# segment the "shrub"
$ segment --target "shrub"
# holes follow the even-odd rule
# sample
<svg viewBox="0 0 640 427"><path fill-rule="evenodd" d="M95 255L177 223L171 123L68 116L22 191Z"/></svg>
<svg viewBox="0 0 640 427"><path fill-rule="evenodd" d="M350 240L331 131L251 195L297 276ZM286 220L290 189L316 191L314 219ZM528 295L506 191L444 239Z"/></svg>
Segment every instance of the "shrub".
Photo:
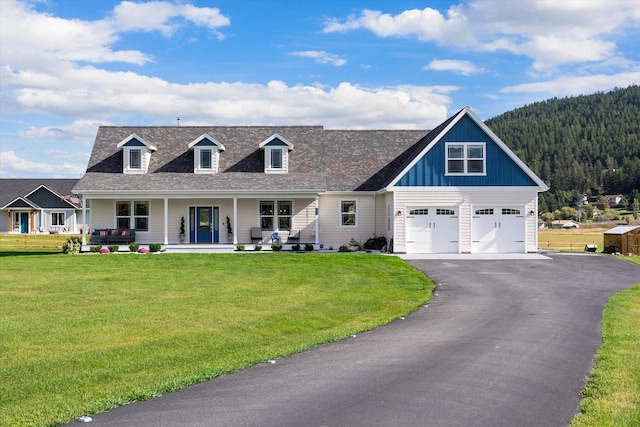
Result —
<svg viewBox="0 0 640 427"><path fill-rule="evenodd" d="M313 251L314 249L313 244L309 243L306 243L305 246L305 251L310 252L308 251Z"/></svg>
<svg viewBox="0 0 640 427"><path fill-rule="evenodd" d="M109 245L108 247L110 251L110 252L115 253L119 251L119 245Z"/></svg>
<svg viewBox="0 0 640 427"><path fill-rule="evenodd" d="M245 249L245 245L239 244L236 246L236 250L239 251L244 251Z"/></svg>
<svg viewBox="0 0 640 427"><path fill-rule="evenodd" d="M107 247L100 247L99 252L100 253L109 253L111 252L109 248Z"/></svg>
<svg viewBox="0 0 640 427"><path fill-rule="evenodd" d="M90 246L90 252L94 253L98 253L102 247L100 246Z"/></svg>
<svg viewBox="0 0 640 427"><path fill-rule="evenodd" d="M282 244L280 243L275 243L271 245L272 250L275 251L280 251L282 248Z"/></svg>
<svg viewBox="0 0 640 427"><path fill-rule="evenodd" d="M67 241L62 247L62 249L63 253L68 254L77 254L80 252L81 248L81 238L77 237L70 237Z"/></svg>
<svg viewBox="0 0 640 427"><path fill-rule="evenodd" d="M139 248L139 244L133 243L131 244L129 244L129 251L132 252L138 252Z"/></svg>
<svg viewBox="0 0 640 427"><path fill-rule="evenodd" d="M149 246L150 253L151 252L157 252L161 251L162 247L161 244L157 243L151 243Z"/></svg>
<svg viewBox="0 0 640 427"><path fill-rule="evenodd" d="M255 251L260 251L262 250L262 246L260 245L255 245L254 248Z"/></svg>
<svg viewBox="0 0 640 427"><path fill-rule="evenodd" d="M340 246L338 252L351 252L351 251L347 245L345 244L344 244Z"/></svg>
<svg viewBox="0 0 640 427"><path fill-rule="evenodd" d="M352 238L349 243L348 245L354 249L354 250L359 251L363 250L363 249L360 243L353 238Z"/></svg>
<svg viewBox="0 0 640 427"><path fill-rule="evenodd" d="M292 246L292 251L300 251L301 248L299 244L296 244Z"/></svg>
<svg viewBox="0 0 640 427"><path fill-rule="evenodd" d="M138 249L138 253L145 254L147 254L149 251L149 249L143 247Z"/></svg>
<svg viewBox="0 0 640 427"><path fill-rule="evenodd" d="M387 241L386 237L382 236L378 237L373 236L375 237L369 239L364 243L363 248L368 249L381 250L387 246Z"/></svg>

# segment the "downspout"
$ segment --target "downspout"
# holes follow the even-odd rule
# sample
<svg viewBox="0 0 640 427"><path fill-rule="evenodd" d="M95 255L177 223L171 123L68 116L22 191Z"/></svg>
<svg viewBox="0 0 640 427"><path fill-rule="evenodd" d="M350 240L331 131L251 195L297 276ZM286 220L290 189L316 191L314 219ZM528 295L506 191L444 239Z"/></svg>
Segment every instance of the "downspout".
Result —
<svg viewBox="0 0 640 427"><path fill-rule="evenodd" d="M83 196L81 200L82 204L82 233L81 231L82 237L82 245L86 245L87 224L86 217L86 201L84 197Z"/></svg>
<svg viewBox="0 0 640 427"><path fill-rule="evenodd" d="M317 195L316 194L315 201L315 244L319 244L319 196Z"/></svg>

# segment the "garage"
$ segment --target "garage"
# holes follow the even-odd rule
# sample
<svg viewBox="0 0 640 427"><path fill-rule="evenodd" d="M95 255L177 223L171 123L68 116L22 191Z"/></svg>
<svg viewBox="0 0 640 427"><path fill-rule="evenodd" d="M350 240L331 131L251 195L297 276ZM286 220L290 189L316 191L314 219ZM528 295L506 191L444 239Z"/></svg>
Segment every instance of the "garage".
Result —
<svg viewBox="0 0 640 427"><path fill-rule="evenodd" d="M514 207L504 207L482 206L473 208L471 228L472 242L472 253L500 253L521 252L525 252L525 218L522 208Z"/></svg>
<svg viewBox="0 0 640 427"><path fill-rule="evenodd" d="M407 210L406 227L406 253L459 253L459 218L457 208L447 207L409 207Z"/></svg>

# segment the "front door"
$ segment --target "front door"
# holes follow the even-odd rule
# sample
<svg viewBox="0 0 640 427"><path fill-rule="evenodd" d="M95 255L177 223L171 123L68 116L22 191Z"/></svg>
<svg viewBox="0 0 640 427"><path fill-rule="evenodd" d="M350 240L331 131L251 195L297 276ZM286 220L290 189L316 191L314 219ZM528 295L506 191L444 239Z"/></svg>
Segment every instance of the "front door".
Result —
<svg viewBox="0 0 640 427"><path fill-rule="evenodd" d="M20 214L20 233L28 233L29 229L29 214L25 212L21 213Z"/></svg>
<svg viewBox="0 0 640 427"><path fill-rule="evenodd" d="M190 242L195 243L219 243L219 207L192 207L190 210Z"/></svg>

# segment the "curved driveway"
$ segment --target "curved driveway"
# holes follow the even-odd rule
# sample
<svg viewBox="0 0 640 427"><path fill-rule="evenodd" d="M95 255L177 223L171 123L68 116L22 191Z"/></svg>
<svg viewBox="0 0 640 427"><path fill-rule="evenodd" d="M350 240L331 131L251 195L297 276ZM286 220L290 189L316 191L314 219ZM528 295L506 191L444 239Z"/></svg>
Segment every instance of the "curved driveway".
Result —
<svg viewBox="0 0 640 427"><path fill-rule="evenodd" d="M358 336L245 370L154 399L121 407L95 416L91 426L380 426L566 426L568 419L575 413L580 393L601 339L600 324L602 310L609 295L640 282L640 267L611 257L591 255L554 254L548 259L522 260L478 260L468 259L408 261L439 284L434 301L405 318Z"/></svg>

